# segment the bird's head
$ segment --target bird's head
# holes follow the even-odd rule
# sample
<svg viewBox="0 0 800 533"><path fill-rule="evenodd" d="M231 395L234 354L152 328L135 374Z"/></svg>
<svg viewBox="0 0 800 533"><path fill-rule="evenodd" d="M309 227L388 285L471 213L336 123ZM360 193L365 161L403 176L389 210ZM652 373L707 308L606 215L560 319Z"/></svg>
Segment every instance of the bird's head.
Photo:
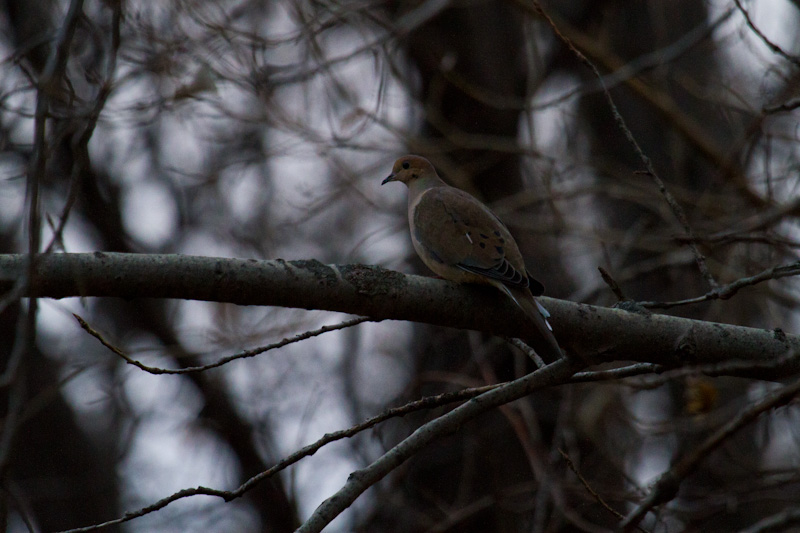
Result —
<svg viewBox="0 0 800 533"><path fill-rule="evenodd" d="M393 166L391 174L381 182L382 185L390 182L397 181L404 183L410 187L412 183L421 178L437 176L435 170L432 164L426 159L422 157L413 155L406 155L396 160Z"/></svg>

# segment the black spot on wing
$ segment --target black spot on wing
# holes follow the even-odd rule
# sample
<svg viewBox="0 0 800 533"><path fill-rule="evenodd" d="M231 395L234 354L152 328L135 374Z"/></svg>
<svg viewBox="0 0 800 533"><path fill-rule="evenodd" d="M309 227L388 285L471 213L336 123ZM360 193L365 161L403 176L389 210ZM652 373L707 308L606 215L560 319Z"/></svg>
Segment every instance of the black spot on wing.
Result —
<svg viewBox="0 0 800 533"><path fill-rule="evenodd" d="M544 294L545 288L543 284L537 280L532 277L530 273L526 271L526 274L529 281L529 286L531 293L535 296L539 296Z"/></svg>
<svg viewBox="0 0 800 533"><path fill-rule="evenodd" d="M517 288L525 288L529 287L529 281L527 276L517 270L504 258L495 265L489 268L483 268L460 263L456 265L463 270L497 280L510 287ZM540 283L536 282L537 286L543 288Z"/></svg>

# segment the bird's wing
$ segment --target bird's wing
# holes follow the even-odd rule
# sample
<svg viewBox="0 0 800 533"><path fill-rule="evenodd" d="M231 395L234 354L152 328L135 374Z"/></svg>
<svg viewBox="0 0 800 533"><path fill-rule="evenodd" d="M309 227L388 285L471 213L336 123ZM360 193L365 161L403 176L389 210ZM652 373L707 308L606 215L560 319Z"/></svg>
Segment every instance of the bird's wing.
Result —
<svg viewBox="0 0 800 533"><path fill-rule="evenodd" d="M467 193L452 187L444 186L431 188L423 193L416 205L411 222L413 236L435 261L499 282L509 287L524 289L529 287L534 295L542 294L544 287L538 282L528 277L522 257L517 245L507 228L485 205Z"/></svg>

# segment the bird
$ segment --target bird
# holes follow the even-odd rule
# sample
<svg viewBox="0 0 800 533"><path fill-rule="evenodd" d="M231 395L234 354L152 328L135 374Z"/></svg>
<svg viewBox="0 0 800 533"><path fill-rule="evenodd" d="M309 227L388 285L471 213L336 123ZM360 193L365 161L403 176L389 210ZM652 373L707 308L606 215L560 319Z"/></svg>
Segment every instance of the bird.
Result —
<svg viewBox="0 0 800 533"><path fill-rule="evenodd" d="M402 182L408 187L408 223L413 247L425 265L442 278L459 283L470 283L490 285L498 289L508 297L526 314L536 331L532 339L527 339L543 359L552 361L565 357L548 320L550 313L535 299L544 293L544 286L527 272L522 255L516 242L506 226L487 206L467 192L447 184L439 177L433 165L422 156L407 155L395 160L391 174L382 181L381 185L393 182Z"/></svg>

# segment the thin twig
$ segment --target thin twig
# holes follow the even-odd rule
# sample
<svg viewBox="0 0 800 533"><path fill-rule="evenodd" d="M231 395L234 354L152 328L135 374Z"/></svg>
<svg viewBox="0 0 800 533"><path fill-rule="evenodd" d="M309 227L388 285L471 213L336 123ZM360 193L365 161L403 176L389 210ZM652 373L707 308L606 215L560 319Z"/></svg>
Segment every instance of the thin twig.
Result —
<svg viewBox="0 0 800 533"><path fill-rule="evenodd" d="M789 217L796 217L800 216L800 198L795 198L791 200L777 205L773 205L761 210L757 213L738 222L731 228L703 237L695 237L700 242L722 242L740 236L744 233L750 233L766 229L783 222ZM688 241L687 237L683 236L674 237L678 242L683 243Z"/></svg>
<svg viewBox="0 0 800 533"><path fill-rule="evenodd" d="M649 511L658 505L668 502L677 494L681 481L694 471L698 464L730 437L765 412L788 402L800 392L800 378L790 384L770 393L750 407L738 413L736 417L719 429L689 454L680 459L668 470L661 475L643 501L632 511L625 518L620 525L624 531L629 531L641 521Z"/></svg>
<svg viewBox="0 0 800 533"><path fill-rule="evenodd" d="M741 278L731 283L721 287L718 287L702 296L681 300L669 302L660 302L652 301L638 302L642 307L660 309L666 309L678 306L694 304L718 299L722 300L726 300L734 296L740 289L770 280L786 277L800 275L800 261L792 263L778 266L770 268L750 277Z"/></svg>
<svg viewBox="0 0 800 533"><path fill-rule="evenodd" d="M748 26L762 41L772 52L780 56L794 64L796 66L800 67L800 58L794 56L786 52L776 44L771 41L756 27L749 14L745 9L739 0L733 0L739 10L743 15Z"/></svg>
<svg viewBox="0 0 800 533"><path fill-rule="evenodd" d="M88 144L94 132L101 113L111 93L113 77L116 69L117 56L120 45L120 28L122 17L122 9L121 2L111 2L112 16L110 49L107 63L105 80L102 84L94 103L84 120L80 134L73 135L72 149L75 156L75 161L72 167L68 195L59 218L59 223L53 230L53 236L45 249L45 253L50 253L56 245L61 242L63 232L74 204L77 199L80 181L83 173L89 166Z"/></svg>
<svg viewBox="0 0 800 533"><path fill-rule="evenodd" d="M389 409L378 415L350 428L327 434L313 443L298 450L268 469L250 478L234 490L226 491L201 486L181 490L138 510L125 513L122 517L102 523L66 531L61 533L74 533L94 531L129 521L161 509L173 502L181 499L198 495L206 495L219 497L226 501L230 501L242 496L258 484L304 458L312 455L329 443L353 436L382 422L395 417L401 417L420 410L436 408L450 403L472 399L484 393L509 384L500 383L492 385L471 388L424 398L401 406ZM649 372L659 372L663 366L644 363L631 365L617 369L591 372L580 372L573 375L569 382L597 381L604 379L616 379Z"/></svg>
<svg viewBox="0 0 800 533"><path fill-rule="evenodd" d="M28 175L27 188L28 218L27 222L28 240L28 252L22 281L15 284L23 288L30 288L33 278L41 242L40 196L39 187L45 176L47 157L47 120L52 98L66 65L69 50L78 21L82 13L83 0L72 0L63 24L60 28L37 85L37 95L33 139L33 158ZM26 398L25 358L35 350L38 302L36 296L28 300L27 308L21 306L13 348L0 382L9 383L8 403L0 440L0 477L5 477Z"/></svg>
<svg viewBox="0 0 800 533"><path fill-rule="evenodd" d="M496 110L511 110L528 112L549 109L578 97L582 97L602 91L603 85L608 89L612 89L656 68L679 59L699 44L707 39L737 11L731 6L712 22L703 21L668 45L641 55L603 76L601 80L580 81L573 87L565 90L558 95L539 103L531 103L531 99L498 94L470 83L467 78L453 70L442 73L448 81L480 102L489 105Z"/></svg>
<svg viewBox="0 0 800 533"><path fill-rule="evenodd" d="M688 245L693 254L699 270L710 287L717 288L717 283L707 266L705 257L700 251L695 241L694 233L683 209L667 188L663 180L659 177L651 160L644 152L620 113L598 69L583 53L579 51L569 38L562 33L552 19L543 8L538 0L532 0L535 11L546 20L559 39L573 52L580 62L587 66L599 80L603 88L603 92L615 121L643 164L646 170L638 173L648 175L653 180L689 239Z"/></svg>
<svg viewBox="0 0 800 533"><path fill-rule="evenodd" d="M599 271L603 280L609 287L618 299L620 302L627 299L624 294L622 290L618 284L610 274L609 272L602 267L598 267L598 271Z"/></svg>
<svg viewBox="0 0 800 533"><path fill-rule="evenodd" d="M665 366L651 363L637 363L613 369L581 372L574 374L569 382L574 383L585 382L608 381L615 380L648 374L658 374L666 370Z"/></svg>
<svg viewBox="0 0 800 533"><path fill-rule="evenodd" d="M542 368L547 365L542 358L536 353L534 349L518 338L504 338L508 343L518 348L533 361L537 368Z"/></svg>
<svg viewBox="0 0 800 533"><path fill-rule="evenodd" d="M434 420L425 424L365 468L352 472L344 486L319 506L297 531L303 533L318 533L348 507L366 490L372 486L430 443L457 430L461 425L482 413L520 398L542 388L566 382L572 374L583 366L581 362L570 359L560 359L541 369L482 394Z"/></svg>
<svg viewBox="0 0 800 533"><path fill-rule="evenodd" d="M234 490L226 491L200 486L195 488L183 489L138 510L125 513L122 517L105 522L84 527L67 530L59 533L80 533L94 531L129 521L159 510L180 499L198 495L205 495L219 497L226 501L231 501L242 496L262 481L269 478L306 457L314 454L325 445L345 438L349 438L382 422L392 418L401 417L417 411L439 407L455 402L468 400L503 384L499 384L461 390L423 398L398 407L388 409L382 413L347 429L327 434L313 443L298 450L277 463L272 467L250 478Z"/></svg>
<svg viewBox="0 0 800 533"><path fill-rule="evenodd" d="M168 374L177 375L205 371L222 366L234 360L253 357L262 353L304 340L332 331L344 329L368 321L380 322L380 320L367 317L359 317L344 321L338 324L326 326L299 334L291 338L286 338L278 342L244 351L225 357L207 365L172 369L148 366L137 360L130 357L122 350L109 342L97 331L90 326L82 317L73 313L80 326L107 348L122 358L128 363L146 372L156 375Z"/></svg>
<svg viewBox="0 0 800 533"><path fill-rule="evenodd" d="M663 367L653 371L662 375L645 378L637 382L627 381L626 385L639 389L654 389L680 377L705 375L709 377L730 376L748 377L754 379L766 379L771 376L777 379L785 379L796 372L798 354L789 350L786 354L773 360L764 362L740 361L736 360L730 361L725 361L715 364L682 367L668 370ZM637 375L632 372L627 376L619 377L631 377ZM572 379L577 379L580 374L576 374Z"/></svg>
<svg viewBox="0 0 800 533"><path fill-rule="evenodd" d="M562 449L558 447L558 451L566 463L568 467L578 478L584 487L597 502L616 517L622 520L625 516L613 508L595 491L584 477L576 468L568 454ZM636 528L643 532L648 533L648 531L640 526Z"/></svg>

